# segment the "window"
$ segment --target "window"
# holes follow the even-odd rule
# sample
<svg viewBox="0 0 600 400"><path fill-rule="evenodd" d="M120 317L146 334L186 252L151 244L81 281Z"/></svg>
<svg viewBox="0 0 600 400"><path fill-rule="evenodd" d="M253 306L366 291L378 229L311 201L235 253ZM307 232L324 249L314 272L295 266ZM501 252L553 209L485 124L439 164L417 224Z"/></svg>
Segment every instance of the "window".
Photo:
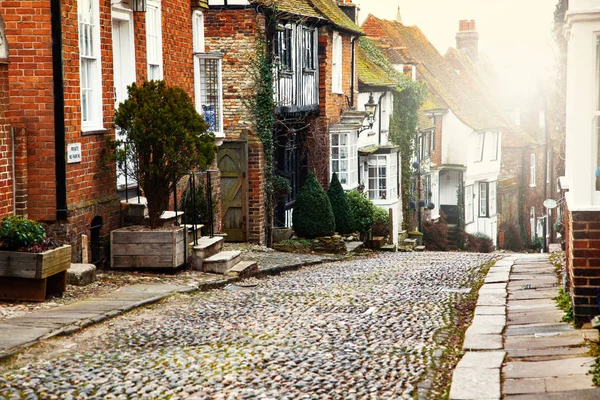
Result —
<svg viewBox="0 0 600 400"><path fill-rule="evenodd" d="M278 27L276 44L277 48L277 53L279 60L279 68L283 71L293 71L292 62L292 30L290 25L279 25Z"/></svg>
<svg viewBox="0 0 600 400"><path fill-rule="evenodd" d="M474 221L473 198L473 187L474 186L470 185L465 187L465 223L471 223Z"/></svg>
<svg viewBox="0 0 600 400"><path fill-rule="evenodd" d="M202 12L198 10L194 10L192 19L193 27L193 51L196 53L201 53L205 51L204 21L204 16Z"/></svg>
<svg viewBox="0 0 600 400"><path fill-rule="evenodd" d="M148 80L159 80L163 78L162 45L161 7L161 4L159 0L147 0L146 23L146 40L147 52L148 74Z"/></svg>
<svg viewBox="0 0 600 400"><path fill-rule="evenodd" d="M316 69L315 56L315 29L309 29L305 28L303 31L303 69L314 70Z"/></svg>
<svg viewBox="0 0 600 400"><path fill-rule="evenodd" d="M394 200L397 196L397 186L398 174L397 153L383 155L373 155L369 157L367 162L368 170L367 192L370 200Z"/></svg>
<svg viewBox="0 0 600 400"><path fill-rule="evenodd" d="M488 216L492 217L496 215L496 205L497 201L496 196L496 182L490 182L488 185L489 202L488 211Z"/></svg>
<svg viewBox="0 0 600 400"><path fill-rule="evenodd" d="M348 190L355 188L358 184L358 167L357 136L355 132L349 133L333 133L331 136L331 173L336 172L343 187Z"/></svg>
<svg viewBox="0 0 600 400"><path fill-rule="evenodd" d="M221 67L222 55L215 53L197 53L196 56L198 65L197 70L199 75L196 84L196 106L197 110L202 116L208 125L210 131L215 133L217 137L223 136L222 117L222 86Z"/></svg>
<svg viewBox="0 0 600 400"><path fill-rule="evenodd" d="M496 182L479 182L479 217L491 217L496 215Z"/></svg>
<svg viewBox="0 0 600 400"><path fill-rule="evenodd" d="M342 82L342 38L338 32L333 32L333 57L332 80L332 91L335 93L343 93Z"/></svg>
<svg viewBox="0 0 600 400"><path fill-rule="evenodd" d="M498 150L499 146L498 145L499 133L497 132L488 132L488 134L490 142L490 158L493 162L494 161L498 160Z"/></svg>
<svg viewBox="0 0 600 400"><path fill-rule="evenodd" d="M530 187L535 187L536 185L536 157L534 152L530 156Z"/></svg>
<svg viewBox="0 0 600 400"><path fill-rule="evenodd" d="M78 17L80 65L81 106L82 120L82 130L102 129L102 103L101 74L99 12L98 0L79 0L78 7Z"/></svg>
<svg viewBox="0 0 600 400"><path fill-rule="evenodd" d="M476 136L476 141L474 159L475 162L481 162L483 158L483 154L485 139L485 134L483 133L477 133Z"/></svg>

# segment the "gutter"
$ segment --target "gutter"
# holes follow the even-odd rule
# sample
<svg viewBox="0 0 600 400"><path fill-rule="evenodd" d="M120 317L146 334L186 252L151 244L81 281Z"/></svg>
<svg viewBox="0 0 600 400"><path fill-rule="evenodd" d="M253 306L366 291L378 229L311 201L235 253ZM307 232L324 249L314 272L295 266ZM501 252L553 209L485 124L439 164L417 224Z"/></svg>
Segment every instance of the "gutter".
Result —
<svg viewBox="0 0 600 400"><path fill-rule="evenodd" d="M352 54L351 63L351 82L350 89L351 93L350 100L350 108L353 109L355 108L354 94L355 90L355 66L356 62L355 57L355 50L357 37L355 35L351 40L351 56Z"/></svg>
<svg viewBox="0 0 600 400"><path fill-rule="evenodd" d="M66 150L65 127L64 96L63 62L62 55L62 37L60 0L51 0L51 19L52 53L54 105L55 152L56 205L56 220L66 220L68 215L67 206L66 171Z"/></svg>
<svg viewBox="0 0 600 400"><path fill-rule="evenodd" d="M15 142L15 128L11 126L10 130L11 136L11 156L12 177L13 209L13 215L17 215L16 195L17 185L16 181L15 152L16 147Z"/></svg>

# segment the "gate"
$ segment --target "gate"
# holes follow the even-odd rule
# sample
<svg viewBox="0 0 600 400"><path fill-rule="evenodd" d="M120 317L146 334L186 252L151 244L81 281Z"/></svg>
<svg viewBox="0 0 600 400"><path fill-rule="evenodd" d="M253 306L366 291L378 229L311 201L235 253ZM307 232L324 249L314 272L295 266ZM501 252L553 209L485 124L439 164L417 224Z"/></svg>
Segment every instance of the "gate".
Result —
<svg viewBox="0 0 600 400"><path fill-rule="evenodd" d="M246 141L224 141L219 149L217 161L221 176L222 220L222 231L227 234L227 241L238 241L245 242L247 239L247 162L248 146Z"/></svg>

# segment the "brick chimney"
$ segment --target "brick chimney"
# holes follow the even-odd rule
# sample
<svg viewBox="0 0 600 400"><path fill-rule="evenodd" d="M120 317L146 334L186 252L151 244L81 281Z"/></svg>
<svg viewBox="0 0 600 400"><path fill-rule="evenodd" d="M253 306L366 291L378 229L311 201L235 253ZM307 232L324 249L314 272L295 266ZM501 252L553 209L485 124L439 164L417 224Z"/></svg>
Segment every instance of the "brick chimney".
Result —
<svg viewBox="0 0 600 400"><path fill-rule="evenodd" d="M456 48L460 50L463 49L465 50L472 60L476 61L478 58L478 42L479 36L476 30L474 20L459 20L459 30L456 35Z"/></svg>
<svg viewBox="0 0 600 400"><path fill-rule="evenodd" d="M338 7L354 22L357 23L357 8L356 4L353 3L352 0L338 0L337 3Z"/></svg>

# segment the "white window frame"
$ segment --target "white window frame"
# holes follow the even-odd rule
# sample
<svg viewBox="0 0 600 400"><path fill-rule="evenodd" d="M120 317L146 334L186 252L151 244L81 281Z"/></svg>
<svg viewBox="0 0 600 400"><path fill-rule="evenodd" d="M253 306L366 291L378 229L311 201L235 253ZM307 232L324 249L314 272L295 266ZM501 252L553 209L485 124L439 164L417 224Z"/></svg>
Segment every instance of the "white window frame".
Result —
<svg viewBox="0 0 600 400"><path fill-rule="evenodd" d="M193 49L194 53L205 53L205 44L204 21L204 13L200 10L194 10L192 15L193 45Z"/></svg>
<svg viewBox="0 0 600 400"><path fill-rule="evenodd" d="M81 111L82 131L91 131L103 129L103 97L101 81L102 79L100 37L100 27L99 4L98 0L78 0L78 21L80 64L80 91Z"/></svg>
<svg viewBox="0 0 600 400"><path fill-rule="evenodd" d="M365 189L370 200L389 202L397 199L398 172L397 153L391 153L389 154L378 154L370 155L367 159L367 167L365 183Z"/></svg>
<svg viewBox="0 0 600 400"><path fill-rule="evenodd" d="M195 104L197 112L202 116L209 125L209 131L213 132L216 138L221 138L225 137L223 125L223 100L222 67L222 53L196 53L194 62L196 75L195 80ZM205 74L208 63L213 63L214 68L211 72L212 78L217 80L212 83L213 95L208 95L208 82L207 80L210 75ZM216 102L208 100L209 96L216 100ZM212 110L207 108L213 106ZM216 105L217 110L214 110Z"/></svg>
<svg viewBox="0 0 600 400"><path fill-rule="evenodd" d="M491 155L490 160L492 161L496 161L498 160L499 140L499 132L494 131L492 132L488 132L488 133L491 137L491 142L490 151Z"/></svg>
<svg viewBox="0 0 600 400"><path fill-rule="evenodd" d="M474 222L474 205L473 198L474 200L473 189L473 185L465 186L465 194L464 192L465 199L465 223L468 224Z"/></svg>
<svg viewBox="0 0 600 400"><path fill-rule="evenodd" d="M494 180L494 182L489 182L488 185L488 217L492 217L496 215L497 211L497 184Z"/></svg>
<svg viewBox="0 0 600 400"><path fill-rule="evenodd" d="M530 157L530 187L536 187L536 154L531 152Z"/></svg>
<svg viewBox="0 0 600 400"><path fill-rule="evenodd" d="M476 135L477 135L476 140L477 140L475 149L474 160L476 162L482 162L485 146L485 133L483 132L477 132Z"/></svg>
<svg viewBox="0 0 600 400"><path fill-rule="evenodd" d="M357 137L356 132L350 131L331 132L330 153L330 160L331 173L336 172L344 190L350 190L358 187L358 160Z"/></svg>
<svg viewBox="0 0 600 400"><path fill-rule="evenodd" d="M332 93L343 94L343 82L342 78L343 72L342 66L343 60L343 43L342 36L337 32L333 32L332 47Z"/></svg>
<svg viewBox="0 0 600 400"><path fill-rule="evenodd" d="M489 182L479 182L479 217L485 218L489 217Z"/></svg>
<svg viewBox="0 0 600 400"><path fill-rule="evenodd" d="M147 0L146 21L146 35L147 57L147 68L148 80L163 80L163 52L162 23L161 0Z"/></svg>

